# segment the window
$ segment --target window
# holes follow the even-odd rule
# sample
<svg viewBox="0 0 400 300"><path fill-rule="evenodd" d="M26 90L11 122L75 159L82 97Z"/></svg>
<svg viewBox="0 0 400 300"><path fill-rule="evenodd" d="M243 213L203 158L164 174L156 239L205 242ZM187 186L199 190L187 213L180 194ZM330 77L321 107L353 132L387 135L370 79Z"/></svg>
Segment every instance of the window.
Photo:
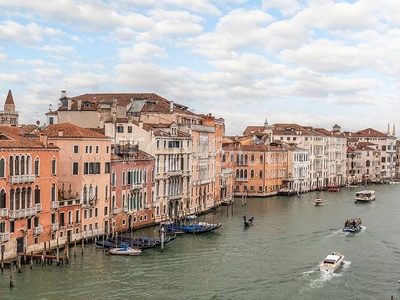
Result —
<svg viewBox="0 0 400 300"><path fill-rule="evenodd" d="M112 172L111 181L111 186L115 187L116 183L116 172L114 171Z"/></svg>
<svg viewBox="0 0 400 300"><path fill-rule="evenodd" d="M108 214L108 206L105 206L104 209L104 216L107 216Z"/></svg>
<svg viewBox="0 0 400 300"><path fill-rule="evenodd" d="M95 218L99 217L98 216L98 208L95 208Z"/></svg>
<svg viewBox="0 0 400 300"><path fill-rule="evenodd" d="M96 151L95 149L97 155L99 152L99 146L97 146L95 147Z"/></svg>
<svg viewBox="0 0 400 300"><path fill-rule="evenodd" d="M168 148L179 148L180 146L180 141L168 141Z"/></svg>
<svg viewBox="0 0 400 300"><path fill-rule="evenodd" d="M35 175L38 176L39 176L39 160L40 159L36 158L34 163L34 167Z"/></svg>
<svg viewBox="0 0 400 300"><path fill-rule="evenodd" d="M84 213L84 219L85 221L88 217L88 212L85 208Z"/></svg>
<svg viewBox="0 0 400 300"><path fill-rule="evenodd" d="M77 225L80 221L80 212L81 211L77 210L75 212L75 221Z"/></svg>
<svg viewBox="0 0 400 300"><path fill-rule="evenodd" d="M72 169L73 167L72 173L73 175L77 175L79 174L78 170L79 166L79 163L77 162L73 162L73 166Z"/></svg>
<svg viewBox="0 0 400 300"><path fill-rule="evenodd" d="M56 187L54 183L53 183L51 187L51 201L54 201L52 202L56 201Z"/></svg>
<svg viewBox="0 0 400 300"><path fill-rule="evenodd" d="M117 125L117 132L119 133L123 133L124 131L124 127L121 125Z"/></svg>
<svg viewBox="0 0 400 300"><path fill-rule="evenodd" d="M59 218L60 216L60 221L59 219L60 223L60 227L66 226L65 225L64 213L62 213L64 212L60 213Z"/></svg>
<svg viewBox="0 0 400 300"><path fill-rule="evenodd" d="M92 146L86 146L85 149L86 154L91 154L92 152Z"/></svg>
<svg viewBox="0 0 400 300"><path fill-rule="evenodd" d="M84 163L84 173L85 175L90 174L100 174L100 163L98 162L95 162L91 163Z"/></svg>
<svg viewBox="0 0 400 300"><path fill-rule="evenodd" d="M105 174L109 174L110 172L110 162L106 162L105 165Z"/></svg>
<svg viewBox="0 0 400 300"><path fill-rule="evenodd" d="M2 158L0 160L0 177L3 178L5 177L5 160L6 159Z"/></svg>
<svg viewBox="0 0 400 300"><path fill-rule="evenodd" d="M73 152L74 154L78 154L79 153L79 149L78 145L74 145L73 148Z"/></svg>
<svg viewBox="0 0 400 300"><path fill-rule="evenodd" d="M15 229L15 225L14 221L10 221L10 233L14 233Z"/></svg>
<svg viewBox="0 0 400 300"><path fill-rule="evenodd" d="M128 133L132 133L132 126L128 126L127 129L127 131Z"/></svg>
<svg viewBox="0 0 400 300"><path fill-rule="evenodd" d="M51 166L51 171L52 175L56 175L56 160L54 159L52 159Z"/></svg>

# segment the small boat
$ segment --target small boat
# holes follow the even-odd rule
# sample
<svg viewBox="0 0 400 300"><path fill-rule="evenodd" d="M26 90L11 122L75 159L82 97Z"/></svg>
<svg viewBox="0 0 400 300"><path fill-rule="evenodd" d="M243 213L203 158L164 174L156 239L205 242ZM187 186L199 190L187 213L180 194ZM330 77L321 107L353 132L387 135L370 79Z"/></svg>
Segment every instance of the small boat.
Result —
<svg viewBox="0 0 400 300"><path fill-rule="evenodd" d="M328 187L328 192L340 192L340 188L338 187Z"/></svg>
<svg viewBox="0 0 400 300"><path fill-rule="evenodd" d="M340 266L344 260L344 255L338 252L333 252L325 258L319 265L320 271L324 272L331 273L335 272L336 269L340 267Z"/></svg>
<svg viewBox="0 0 400 300"><path fill-rule="evenodd" d="M107 253L111 255L124 255L131 256L138 255L143 252L142 251L141 249L137 249L129 247L119 247L115 248L111 248Z"/></svg>
<svg viewBox="0 0 400 300"><path fill-rule="evenodd" d="M197 216L195 215L189 215L184 218L189 221L197 219Z"/></svg>
<svg viewBox="0 0 400 300"><path fill-rule="evenodd" d="M246 226L253 226L253 222L254 218L253 215L251 218L247 219L246 216L243 216L244 224Z"/></svg>
<svg viewBox="0 0 400 300"><path fill-rule="evenodd" d="M314 205L319 206L323 205L323 200L321 198L317 198L316 200L315 198Z"/></svg>
<svg viewBox="0 0 400 300"><path fill-rule="evenodd" d="M364 191L360 191L356 192L355 197L355 202L369 202L374 201L376 197L375 195L375 191L373 190L362 190Z"/></svg>
<svg viewBox="0 0 400 300"><path fill-rule="evenodd" d="M96 241L96 243L95 243L97 247L109 249L110 248L119 247L123 248L124 247L129 247L129 244L122 242L114 243L116 242L104 241Z"/></svg>
<svg viewBox="0 0 400 300"><path fill-rule="evenodd" d="M359 232L362 228L362 223L361 218L353 218L355 219L350 219L346 220L345 224L343 228L343 232L347 232L354 233Z"/></svg>

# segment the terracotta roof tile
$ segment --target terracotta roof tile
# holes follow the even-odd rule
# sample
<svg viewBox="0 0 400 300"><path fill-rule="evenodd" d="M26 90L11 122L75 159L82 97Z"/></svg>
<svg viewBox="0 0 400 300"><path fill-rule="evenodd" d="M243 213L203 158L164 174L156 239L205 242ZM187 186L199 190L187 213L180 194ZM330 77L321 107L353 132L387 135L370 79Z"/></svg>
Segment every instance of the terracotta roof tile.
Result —
<svg viewBox="0 0 400 300"><path fill-rule="evenodd" d="M61 138L63 137L68 138L90 138L105 139L109 139L109 137L103 134L94 131L90 129L83 128L73 124L69 123L61 123L59 124L49 125L42 129L41 132L44 135L46 135L51 138L56 138L54 137Z"/></svg>

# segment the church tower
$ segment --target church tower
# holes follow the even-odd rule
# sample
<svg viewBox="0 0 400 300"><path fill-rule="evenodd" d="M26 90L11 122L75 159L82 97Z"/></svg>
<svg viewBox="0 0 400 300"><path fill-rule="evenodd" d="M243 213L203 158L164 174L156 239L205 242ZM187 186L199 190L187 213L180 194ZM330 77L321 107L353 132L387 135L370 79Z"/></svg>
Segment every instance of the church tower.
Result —
<svg viewBox="0 0 400 300"><path fill-rule="evenodd" d="M18 124L18 119L19 115L17 111L15 111L15 106L11 90L9 90L6 99L4 106L4 111L0 111L0 124L2 125L17 126Z"/></svg>

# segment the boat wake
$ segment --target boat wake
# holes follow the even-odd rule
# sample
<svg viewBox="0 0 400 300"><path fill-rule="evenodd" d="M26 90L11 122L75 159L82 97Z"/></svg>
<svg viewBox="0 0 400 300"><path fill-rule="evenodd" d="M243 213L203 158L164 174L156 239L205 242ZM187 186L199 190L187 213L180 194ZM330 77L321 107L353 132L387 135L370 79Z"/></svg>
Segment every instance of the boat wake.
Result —
<svg viewBox="0 0 400 300"><path fill-rule="evenodd" d="M303 278L309 278L309 283L300 290L300 293L302 293L312 289L322 288L326 283L335 278L340 277L342 276L342 272L343 272L349 268L351 264L351 261L343 261L343 262L337 273L336 272L332 273L324 272L317 270L306 271L302 273Z"/></svg>
<svg viewBox="0 0 400 300"><path fill-rule="evenodd" d="M304 286L303 286L299 293L303 293L313 289L321 288L328 282L334 278L343 276L339 273L333 273L323 272L314 270L312 271L307 271L302 273L303 277L308 278L308 283Z"/></svg>

